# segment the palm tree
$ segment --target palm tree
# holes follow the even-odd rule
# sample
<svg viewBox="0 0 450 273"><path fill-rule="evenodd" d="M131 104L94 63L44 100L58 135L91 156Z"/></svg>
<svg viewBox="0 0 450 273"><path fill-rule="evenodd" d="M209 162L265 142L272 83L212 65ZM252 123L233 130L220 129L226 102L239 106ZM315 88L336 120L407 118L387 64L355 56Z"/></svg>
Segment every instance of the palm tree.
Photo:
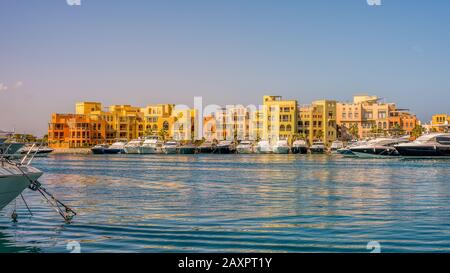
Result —
<svg viewBox="0 0 450 273"><path fill-rule="evenodd" d="M357 124L352 124L350 128L349 127L349 132L353 138L358 138L359 134L359 130Z"/></svg>
<svg viewBox="0 0 450 273"><path fill-rule="evenodd" d="M158 135L160 136L163 141L165 141L168 133L167 132L163 127L159 132Z"/></svg>
<svg viewBox="0 0 450 273"><path fill-rule="evenodd" d="M397 136L404 135L405 133L405 132L397 122L392 129L391 131L393 135L393 136Z"/></svg>
<svg viewBox="0 0 450 273"><path fill-rule="evenodd" d="M420 137L423 133L424 132L424 128L422 126L418 125L416 125L412 131L411 134L412 137L416 138Z"/></svg>
<svg viewBox="0 0 450 273"><path fill-rule="evenodd" d="M145 134L147 135L145 136L152 136L154 133L152 128L150 126L150 128L146 130Z"/></svg>

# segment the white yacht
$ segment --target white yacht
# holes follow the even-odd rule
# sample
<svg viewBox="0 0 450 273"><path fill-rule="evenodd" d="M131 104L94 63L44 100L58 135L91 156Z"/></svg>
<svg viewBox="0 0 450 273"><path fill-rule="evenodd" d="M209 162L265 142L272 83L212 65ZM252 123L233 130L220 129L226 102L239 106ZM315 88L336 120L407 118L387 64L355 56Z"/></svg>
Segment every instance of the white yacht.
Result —
<svg viewBox="0 0 450 273"><path fill-rule="evenodd" d="M342 141L336 140L337 141L333 141L330 147L330 152L333 154L337 154L339 149L345 148L344 147L344 143Z"/></svg>
<svg viewBox="0 0 450 273"><path fill-rule="evenodd" d="M311 145L310 150L311 154L323 154L325 150L325 144L321 141L316 141Z"/></svg>
<svg viewBox="0 0 450 273"><path fill-rule="evenodd" d="M103 151L104 154L121 154L125 153L124 146L125 148L126 142L122 141L117 141L111 145L107 148L106 147Z"/></svg>
<svg viewBox="0 0 450 273"><path fill-rule="evenodd" d="M132 140L125 145L124 148L125 153L130 154L139 154L140 152L140 148L143 142L143 140L139 139L136 139Z"/></svg>
<svg viewBox="0 0 450 273"><path fill-rule="evenodd" d="M3 159L0 159L0 210L2 209L22 193L31 183L29 178L34 181L38 179L43 173L39 170L33 167L25 165L18 165L12 164L7 161Z"/></svg>
<svg viewBox="0 0 450 273"><path fill-rule="evenodd" d="M290 149L290 148L286 140L279 140L273 145L272 150L273 148L273 153L278 154L288 154Z"/></svg>
<svg viewBox="0 0 450 273"><path fill-rule="evenodd" d="M178 153L178 151L179 143L176 141L169 141L165 143L162 148L163 148L164 153L169 154L174 154Z"/></svg>
<svg viewBox="0 0 450 273"><path fill-rule="evenodd" d="M450 158L450 133L433 133L431 134L423 135L412 142L399 144L394 147L402 157L409 158Z"/></svg>
<svg viewBox="0 0 450 273"><path fill-rule="evenodd" d="M356 156L362 158L382 158L399 156L399 154L394 146L398 144L403 143L409 142L409 137L403 137L401 138L377 138L369 141L365 144L356 146L350 148L351 152Z"/></svg>
<svg viewBox="0 0 450 273"><path fill-rule="evenodd" d="M262 154L272 153L273 151L272 147L269 141L263 140L264 141L259 141L256 146L256 152Z"/></svg>
<svg viewBox="0 0 450 273"><path fill-rule="evenodd" d="M30 153L35 155L35 157L44 157L53 152L55 150L46 146L45 147L41 147L38 145L34 145L36 146L26 146L20 149L19 152L21 154L25 154Z"/></svg>
<svg viewBox="0 0 450 273"><path fill-rule="evenodd" d="M238 143L240 144L236 146L236 149L239 154L249 154L254 153L254 149L253 144L251 141L245 141L245 140Z"/></svg>
<svg viewBox="0 0 450 273"><path fill-rule="evenodd" d="M294 141L291 148L291 152L294 154L306 154L308 149L308 146L305 140L297 140L295 141Z"/></svg>
<svg viewBox="0 0 450 273"><path fill-rule="evenodd" d="M139 149L140 154L159 154L163 153L163 149L162 148L164 143L162 142L164 141L159 140L159 137L155 136L151 136L153 137L147 137L142 144Z"/></svg>

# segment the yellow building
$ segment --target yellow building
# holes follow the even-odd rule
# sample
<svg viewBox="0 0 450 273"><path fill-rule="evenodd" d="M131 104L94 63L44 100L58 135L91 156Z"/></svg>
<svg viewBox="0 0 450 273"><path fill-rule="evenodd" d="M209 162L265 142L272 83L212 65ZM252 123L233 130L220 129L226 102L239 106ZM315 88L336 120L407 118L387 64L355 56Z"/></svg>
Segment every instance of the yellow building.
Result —
<svg viewBox="0 0 450 273"><path fill-rule="evenodd" d="M198 114L196 109L178 109L173 111L172 116L174 117L173 132L173 139L180 141L189 142L194 140L196 136L195 125L195 121Z"/></svg>
<svg viewBox="0 0 450 273"><path fill-rule="evenodd" d="M157 135L164 139L168 139L173 138L173 126L175 122L175 118L172 114L175 106L174 104L160 104L156 105L150 105L139 110L143 113L143 124L144 136Z"/></svg>
<svg viewBox="0 0 450 273"><path fill-rule="evenodd" d="M337 139L336 110L336 101L330 100L319 100L313 102L311 105L300 107L298 113L298 134L300 138L304 138L311 144L315 141L322 140L328 147L335 140Z"/></svg>
<svg viewBox="0 0 450 273"><path fill-rule="evenodd" d="M437 114L432 116L431 126L431 130L434 132L449 132L450 130L450 115L444 114Z"/></svg>
<svg viewBox="0 0 450 273"><path fill-rule="evenodd" d="M288 142L291 142L293 138L297 133L297 111L298 105L297 100L282 100L282 96L263 96L263 110L264 114L263 129L263 138L273 142L280 139L284 140L288 140Z"/></svg>

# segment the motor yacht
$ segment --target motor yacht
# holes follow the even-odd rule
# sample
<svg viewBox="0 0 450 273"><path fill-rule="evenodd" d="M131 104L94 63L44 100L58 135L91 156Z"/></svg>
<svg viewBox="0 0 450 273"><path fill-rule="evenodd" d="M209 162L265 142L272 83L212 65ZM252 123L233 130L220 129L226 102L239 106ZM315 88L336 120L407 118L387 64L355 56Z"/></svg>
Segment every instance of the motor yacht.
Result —
<svg viewBox="0 0 450 273"><path fill-rule="evenodd" d="M2 143L0 143L0 154L4 154L4 156L9 156L19 154L21 153L19 152L25 145L24 143L14 142L9 142L8 140L4 140L4 142Z"/></svg>
<svg viewBox="0 0 450 273"><path fill-rule="evenodd" d="M323 154L325 151L325 144L321 141L314 141L310 148L310 153L313 154Z"/></svg>
<svg viewBox="0 0 450 273"><path fill-rule="evenodd" d="M139 139L136 139L132 140L125 145L124 148L125 153L130 154L139 154L140 152L140 148L143 142L143 140Z"/></svg>
<svg viewBox="0 0 450 273"><path fill-rule="evenodd" d="M125 148L126 142L122 141L118 141L114 143L107 148L104 149L104 154L121 154L125 153L124 146Z"/></svg>
<svg viewBox="0 0 450 273"><path fill-rule="evenodd" d="M294 154L306 154L308 149L308 148L307 144L305 140L298 140L294 141L291 148L291 152Z"/></svg>
<svg viewBox="0 0 450 273"><path fill-rule="evenodd" d="M246 140L242 141L236 146L237 153L242 154L250 154L254 153L254 149L253 144L251 141L244 141Z"/></svg>
<svg viewBox="0 0 450 273"><path fill-rule="evenodd" d="M269 141L263 140L264 141L259 141L256 146L256 152L260 154L264 154L273 153L273 149L272 146Z"/></svg>
<svg viewBox="0 0 450 273"><path fill-rule="evenodd" d="M236 145L231 141L225 140L219 142L216 147L215 153L222 154L226 154L235 153L236 151Z"/></svg>
<svg viewBox="0 0 450 273"><path fill-rule="evenodd" d="M273 145L272 150L273 148L273 153L278 154L288 154L290 150L290 148L286 140L279 140Z"/></svg>
<svg viewBox="0 0 450 273"><path fill-rule="evenodd" d="M22 193L31 183L29 179L36 180L43 174L41 171L33 167L26 165L20 165L13 164L6 160L2 158L0 161L0 210L1 210L12 201Z"/></svg>
<svg viewBox="0 0 450 273"><path fill-rule="evenodd" d="M331 154L335 154L339 153L337 151L340 149L344 148L344 143L342 141L336 140L337 141L333 141L330 147L330 152Z"/></svg>
<svg viewBox="0 0 450 273"><path fill-rule="evenodd" d="M363 141L353 140L349 142L347 146L344 147L337 150L336 152L341 155L343 155L347 157L352 157L356 155L351 151L351 149L352 147L364 145L368 142L367 141Z"/></svg>
<svg viewBox="0 0 450 273"><path fill-rule="evenodd" d="M405 143L409 141L409 138L403 137L401 138L377 138L369 141L365 144L351 147L350 149L355 156L362 158L371 158L390 157L394 157L400 155L394 146L401 143Z"/></svg>
<svg viewBox="0 0 450 273"><path fill-rule="evenodd" d="M450 133L434 133L430 134L424 135L412 142L399 144L394 146L395 148L402 157L409 158L450 158Z"/></svg>
<svg viewBox="0 0 450 273"><path fill-rule="evenodd" d="M106 144L98 144L91 148L92 153L95 154L104 154L104 150L108 148L110 146Z"/></svg>
<svg viewBox="0 0 450 273"><path fill-rule="evenodd" d="M47 147L41 147L38 145L34 145L36 146L26 146L20 149L19 152L21 154L28 154L26 153L34 154L35 157L44 157L53 152L54 150L54 149Z"/></svg>
<svg viewBox="0 0 450 273"><path fill-rule="evenodd" d="M197 147L197 152L200 153L214 153L214 152L216 149L216 144L210 141L206 141Z"/></svg>
<svg viewBox="0 0 450 273"><path fill-rule="evenodd" d="M169 141L165 143L162 148L164 153L169 154L174 154L178 153L178 151L179 143L176 141Z"/></svg>
<svg viewBox="0 0 450 273"><path fill-rule="evenodd" d="M139 149L139 153L142 154L159 154L163 153L162 147L164 143L164 142L160 140L158 136L150 136L152 137L147 137L143 142Z"/></svg>
<svg viewBox="0 0 450 273"><path fill-rule="evenodd" d="M178 147L179 153L182 154L195 154L197 149L195 145L191 143L187 143L189 144L182 145Z"/></svg>

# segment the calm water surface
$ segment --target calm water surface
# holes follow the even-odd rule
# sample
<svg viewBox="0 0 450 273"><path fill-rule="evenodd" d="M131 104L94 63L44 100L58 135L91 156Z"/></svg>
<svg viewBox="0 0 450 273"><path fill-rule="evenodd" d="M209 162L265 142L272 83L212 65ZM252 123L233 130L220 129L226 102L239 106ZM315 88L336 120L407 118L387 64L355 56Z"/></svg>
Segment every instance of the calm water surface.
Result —
<svg viewBox="0 0 450 273"><path fill-rule="evenodd" d="M379 241L382 252L450 252L450 160L359 160L336 156L274 155L105 155L93 156L53 155L46 158L36 159L33 164L45 172L41 180L48 190L75 209L79 215L68 225L35 193L27 190L25 196L35 216L29 216L22 201L18 199L16 204L19 215L19 223L12 223L9 216L15 204L11 204L0 213L0 252L70 252L66 249L68 241L80 242L81 252L331 252L368 252L366 246L369 241Z"/></svg>

